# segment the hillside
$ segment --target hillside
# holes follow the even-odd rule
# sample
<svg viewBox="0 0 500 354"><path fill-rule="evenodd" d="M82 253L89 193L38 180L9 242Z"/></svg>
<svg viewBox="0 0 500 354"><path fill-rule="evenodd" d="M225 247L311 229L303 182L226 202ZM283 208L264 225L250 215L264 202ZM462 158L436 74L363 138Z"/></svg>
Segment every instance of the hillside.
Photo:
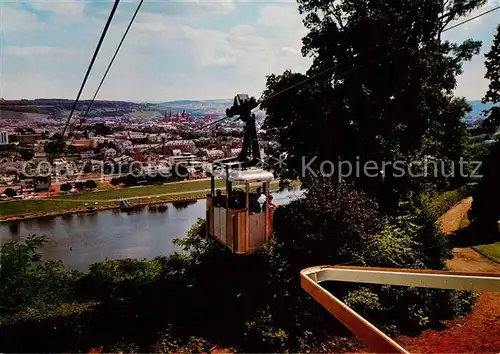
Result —
<svg viewBox="0 0 500 354"><path fill-rule="evenodd" d="M480 121L484 119L483 112L483 111L488 109L494 106L494 105L490 103L484 104L481 101L477 100L468 101L472 108L472 111L465 117L466 121L469 125L473 125Z"/></svg>

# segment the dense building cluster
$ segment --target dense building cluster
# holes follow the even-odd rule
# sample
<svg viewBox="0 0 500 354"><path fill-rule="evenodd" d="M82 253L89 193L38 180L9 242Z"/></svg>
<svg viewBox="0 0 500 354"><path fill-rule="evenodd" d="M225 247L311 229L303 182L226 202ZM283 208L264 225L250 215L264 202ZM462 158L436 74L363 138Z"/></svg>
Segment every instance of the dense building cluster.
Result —
<svg viewBox="0 0 500 354"><path fill-rule="evenodd" d="M79 178L88 179L105 173L109 178L123 176L138 168L146 172L153 170L168 170L179 164L186 166L189 173L189 178L204 178L214 160L237 155L242 146L243 124L234 120L211 124L222 117L221 113L194 113L150 110L140 106L125 109L107 104L97 110L101 115L95 113L84 117L84 110L75 113L65 134L61 139L68 111L60 110L58 118L54 119L45 108L42 113L36 113L35 107L22 102L16 105L10 104L5 108L5 100L0 110L2 125L0 136L0 185L33 192L50 191L52 183L56 180L61 183ZM127 112L122 115L109 116L110 110ZM266 146L266 142L262 141L262 147Z"/></svg>

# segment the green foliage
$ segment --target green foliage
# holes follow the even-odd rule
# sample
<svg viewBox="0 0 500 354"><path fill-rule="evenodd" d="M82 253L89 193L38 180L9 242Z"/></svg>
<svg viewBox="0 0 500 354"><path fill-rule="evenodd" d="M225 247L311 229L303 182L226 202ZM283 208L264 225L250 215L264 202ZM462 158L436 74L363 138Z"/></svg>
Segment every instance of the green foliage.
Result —
<svg viewBox="0 0 500 354"><path fill-rule="evenodd" d="M429 202L427 206L427 210L430 215L436 219L443 215L447 211L452 207L463 199L466 198L469 193L469 189L465 186L454 190L444 192L438 195Z"/></svg>
<svg viewBox="0 0 500 354"><path fill-rule="evenodd" d="M113 132L112 128L102 123L98 123L93 126L88 128L94 131L98 136L103 136L111 134Z"/></svg>
<svg viewBox="0 0 500 354"><path fill-rule="evenodd" d="M123 177L122 181L125 186L132 186L137 185L138 181L139 181L139 177L137 177L132 174L129 174L124 177Z"/></svg>
<svg viewBox="0 0 500 354"><path fill-rule="evenodd" d="M265 348L271 351L287 348L292 351L307 347L335 330L337 325L332 318L304 293L297 276L302 268L322 264L356 264L365 266L444 269L444 261L450 254L450 248L444 236L435 225L436 220L423 211L411 209L411 213L391 218L381 217L375 204L363 194L345 185L336 186L329 183L313 182L308 189L304 198L277 209L275 213L274 236L267 245L264 256L268 265L268 282L266 286L264 303L255 318L248 322L248 338L260 338ZM450 300L451 292L384 286L365 286L344 284L324 284L332 293L346 301L358 311L388 330L415 331L443 318L451 318L454 314L464 311L473 301L463 293L456 293L463 301L458 303ZM304 333L311 333L305 338Z"/></svg>
<svg viewBox="0 0 500 354"><path fill-rule="evenodd" d="M202 338L192 336L186 339L182 339L172 333L171 329L167 329L165 332L160 335L155 345L151 349L151 353L159 353L163 354L172 353L188 354L197 353L206 353L210 352L212 345L207 341Z"/></svg>
<svg viewBox="0 0 500 354"><path fill-rule="evenodd" d="M75 184L75 188L78 190L84 190L86 187L86 183L84 182L76 182Z"/></svg>
<svg viewBox="0 0 500 354"><path fill-rule="evenodd" d="M47 142L44 146L44 150L46 154L49 161L51 161L60 156L63 154L65 146L63 141L59 139L58 140L54 140Z"/></svg>
<svg viewBox="0 0 500 354"><path fill-rule="evenodd" d="M85 187L89 189L93 189L97 188L97 185L95 181L93 180L87 180L85 183Z"/></svg>
<svg viewBox="0 0 500 354"><path fill-rule="evenodd" d="M33 150L30 148L26 148L19 146L18 146L14 149L19 153L20 153L22 160L27 161L31 160L34 156Z"/></svg>
<svg viewBox="0 0 500 354"><path fill-rule="evenodd" d="M344 298L343 301L346 305L350 307L355 308L358 313L363 316L369 312L382 309L378 296L368 288L364 287L360 287L360 288L349 292Z"/></svg>
<svg viewBox="0 0 500 354"><path fill-rule="evenodd" d="M73 188L71 183L65 183L60 186L60 190L63 192L68 192Z"/></svg>
<svg viewBox="0 0 500 354"><path fill-rule="evenodd" d="M489 84L488 89L482 101L484 103L490 102L495 104L500 103L500 73L499 69L500 61L500 24L496 28L496 33L493 40L493 44L489 52L485 54L486 60L485 62L486 70L485 78L489 80ZM490 124L498 125L500 122L500 106L495 105L487 111L487 117L485 120L486 125Z"/></svg>
<svg viewBox="0 0 500 354"><path fill-rule="evenodd" d="M16 190L15 190L11 188L7 188L4 190L4 194L8 197L11 198L17 195L17 194Z"/></svg>
<svg viewBox="0 0 500 354"><path fill-rule="evenodd" d="M446 25L484 4L485 0L469 0L449 2L363 2L355 1L299 0L299 8L309 32L303 41L303 54L312 56L314 62L306 75L286 72L268 77L262 107L267 113L264 129L278 144L268 152L275 157L287 152L286 164L280 164L275 172L285 182L300 177L307 190L305 197L275 210L274 234L263 251L244 257L233 255L222 245L206 236L206 223L200 218L183 239L174 241L184 252L151 261L123 260L101 262L93 265L86 276L65 271L60 263L42 263L36 249L43 245L43 239L32 238L24 245L3 246L1 257L2 272L7 269L7 281L0 283L0 302L29 322L31 307L62 313L62 319L29 325L25 332L10 326L4 338L24 338L25 333L37 333L39 339L50 338L55 343L76 341L78 349L95 342L94 336L111 344L121 342L128 347L120 350L135 352L138 348L120 340L125 335L137 338L141 351L170 352L174 351L205 352L211 348L198 334L241 346L246 352L307 351L316 342L340 330L339 324L300 287L299 271L307 267L322 264L355 264L371 266L442 269L450 251L448 243L436 226L436 218L461 197L462 192L450 193L429 204L429 196L437 189L458 185L464 181L442 176L431 181L406 175L395 179L391 167L373 177L351 173L341 184L338 173L327 180L304 177L303 158L306 162L316 157L311 169L319 172L322 161L348 161L354 166L368 162L400 161L407 163L430 156L449 165L463 155L469 139L462 117L471 109L464 99L454 97L453 91L463 63L479 52L480 43L470 40L457 44L441 41L441 34ZM474 295L464 292L350 284L324 284L330 291L379 325L391 331L415 331L440 320L463 314L471 308ZM74 317L71 312L81 305L83 310L88 308L89 300L100 301L100 306L87 318L84 310ZM67 351L67 347L53 345L46 339L45 351ZM185 177L187 170L181 165L173 167L177 177ZM122 180L125 185L137 185L138 179L129 175ZM49 157L58 156L60 146L48 146ZM95 126L94 130L102 135L109 133L107 126ZM180 332L166 329L170 323ZM485 198L477 198L486 209ZM108 345L113 351L121 348Z"/></svg>
<svg viewBox="0 0 500 354"><path fill-rule="evenodd" d="M126 281L133 281L142 284L153 281L160 276L163 270L163 264L161 263L161 259L149 260L139 260L127 258L128 259L121 259L104 261L95 263L90 266L88 276L97 281L104 283L120 283Z"/></svg>
<svg viewBox="0 0 500 354"><path fill-rule="evenodd" d="M47 237L41 236L29 235L24 244L13 242L4 244L0 250L0 264L2 279L0 283L0 303L3 308L9 311L17 311L23 308L50 305L73 300L75 281L81 277L81 273L64 269L62 262L43 261L37 250L47 243Z"/></svg>
<svg viewBox="0 0 500 354"><path fill-rule="evenodd" d="M467 145L467 130L462 118L471 108L464 99L453 96L457 75L461 73L463 63L479 53L480 42L467 40L460 44L441 41L441 33L448 23L483 5L484 0L439 3L420 1L389 2L385 1L364 2L345 0L333 3L328 0L299 0L299 8L309 32L303 40L302 54L313 57L313 63L306 75L286 71L281 75L268 75L262 106L267 114L264 128L278 145L270 154L275 157L287 152L286 166L275 170L283 180L300 178L306 187L308 178L314 178L303 167L303 159L308 162L317 157L310 167L318 172L323 161L343 161L362 166L368 161L376 162L380 169L386 161L400 161L407 164L429 155L449 165L453 162L458 163ZM393 177L394 166L387 166L385 176L368 176L361 172L339 177L338 169L332 178L337 181L342 177L376 199L384 213L397 214L399 201L404 200L408 191L419 194L425 181L406 174L399 178ZM449 178L442 174L433 180L436 186L462 183L461 178Z"/></svg>
<svg viewBox="0 0 500 354"><path fill-rule="evenodd" d="M197 263L201 263L204 257L218 251L222 251L223 246L212 238L207 236L206 229L206 220L199 217L195 224L192 225L185 237L173 240L173 244L189 254L192 260Z"/></svg>
<svg viewBox="0 0 500 354"><path fill-rule="evenodd" d="M491 144L489 143L480 143L472 145L469 149L469 153L470 161L477 161L484 162L488 157L490 153Z"/></svg>
<svg viewBox="0 0 500 354"><path fill-rule="evenodd" d="M497 221L500 220L500 212L498 208L492 207L500 198L500 188L497 186L500 179L500 165L499 161L500 155L500 141L492 146L490 155L480 168L480 173L483 177L474 191L472 207L469 213L469 220L473 222L480 229L479 231L489 236L495 235L498 231L497 226Z"/></svg>
<svg viewBox="0 0 500 354"><path fill-rule="evenodd" d="M173 178L187 178L188 176L188 170L184 163L176 163L172 168L171 173Z"/></svg>
<svg viewBox="0 0 500 354"><path fill-rule="evenodd" d="M500 190L498 183L500 176L500 141L496 141L491 147L489 156L485 160L480 169L480 173L483 177L479 183L473 197L472 209L469 213L469 218L478 229L478 231L486 237L498 236L498 228L497 223L500 218L500 213L498 208L492 207L499 199L500 195ZM483 102L500 103L500 73L498 69L500 62L500 24L496 32L490 52L486 54L486 73L485 77L490 80ZM489 110L486 124L498 125L500 122L500 106L495 106Z"/></svg>

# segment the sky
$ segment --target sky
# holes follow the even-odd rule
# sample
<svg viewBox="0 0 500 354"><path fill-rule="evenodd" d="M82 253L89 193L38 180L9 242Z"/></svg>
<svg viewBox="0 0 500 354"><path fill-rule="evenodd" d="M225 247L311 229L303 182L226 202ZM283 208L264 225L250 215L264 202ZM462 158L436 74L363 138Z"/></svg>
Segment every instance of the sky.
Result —
<svg viewBox="0 0 500 354"><path fill-rule="evenodd" d="M234 0L145 0L143 5L96 99L140 101L165 101L183 99L201 99L230 98L240 92L259 97L265 86L265 76L272 73L280 73L287 69L297 72L305 72L312 60L301 56L301 40L307 32L294 1ZM113 0L0 0L0 97L6 99L62 98L75 99L111 8ZM500 10L444 33L444 39L459 41L469 38L483 41L483 51L464 67L464 72L459 78L456 93L472 100L482 98L488 84L484 77L484 54L491 46L493 35L500 18ZM115 15L82 95L82 100L92 97L137 5L139 0L122 0ZM471 16L500 4L500 0L488 0L487 4Z"/></svg>

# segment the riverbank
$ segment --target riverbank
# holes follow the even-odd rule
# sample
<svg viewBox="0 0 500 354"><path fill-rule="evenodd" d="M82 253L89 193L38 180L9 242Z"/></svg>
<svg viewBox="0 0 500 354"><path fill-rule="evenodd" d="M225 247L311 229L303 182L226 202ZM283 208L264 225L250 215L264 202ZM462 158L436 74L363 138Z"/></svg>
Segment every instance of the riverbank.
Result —
<svg viewBox="0 0 500 354"><path fill-rule="evenodd" d="M0 223L24 220L50 216L57 216L82 213L86 213L105 210L118 209L120 208L119 202L110 202L108 203L103 203L91 207L84 204L77 207L47 212L31 212L13 216L0 218ZM161 198L155 198L140 200L134 203L138 206L143 206L176 202L189 202L204 199L206 194L196 194L183 197L174 197L176 196ZM45 202L53 200L38 200L37 202L41 201Z"/></svg>
<svg viewBox="0 0 500 354"><path fill-rule="evenodd" d="M0 203L0 223L5 222L23 220L47 216L55 216L80 213L114 209L119 209L120 199L127 199L139 206L176 202L183 202L204 199L210 191L210 181L192 181L194 182L175 183L175 185L160 185L130 188L131 187L113 190L84 193L50 198L25 200ZM279 182L271 182L270 187L276 190L279 186ZM298 187L299 183L294 183L291 187ZM216 187L220 187L221 181L217 182ZM166 193L160 193L166 190L171 191ZM252 184L253 188L260 184ZM201 186L207 186L204 188L198 188Z"/></svg>

